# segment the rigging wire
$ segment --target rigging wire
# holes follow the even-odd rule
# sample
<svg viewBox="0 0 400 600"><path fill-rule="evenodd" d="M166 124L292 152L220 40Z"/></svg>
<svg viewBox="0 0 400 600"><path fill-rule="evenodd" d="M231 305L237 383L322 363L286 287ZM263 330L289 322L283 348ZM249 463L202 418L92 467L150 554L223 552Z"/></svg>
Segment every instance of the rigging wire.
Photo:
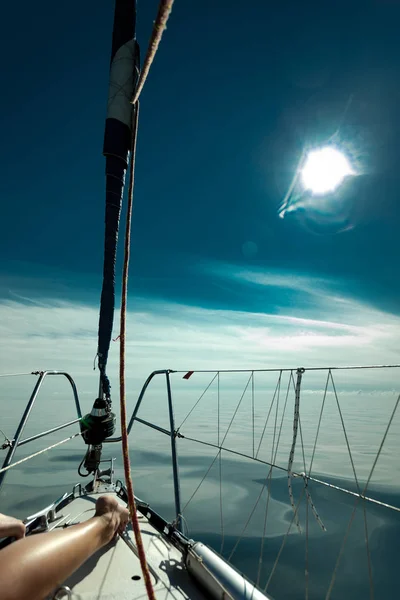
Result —
<svg viewBox="0 0 400 600"><path fill-rule="evenodd" d="M358 493L361 494L361 490L356 473L354 461L351 451L349 441L339 400L334 380L331 371L329 370L328 376L330 376L332 387L334 394L340 418L348 452L353 472L357 490ZM369 545L368 525L365 502L364 500L362 504L363 510L365 532L365 538L367 555L368 571L370 587L371 600L373 600L374 594L373 588L372 569L370 552Z"/></svg>
<svg viewBox="0 0 400 600"><path fill-rule="evenodd" d="M255 454L255 394L254 371L252 371L252 441L253 457Z"/></svg>
<svg viewBox="0 0 400 600"><path fill-rule="evenodd" d="M44 453L44 452L48 451L65 443L81 435L81 431L73 435L45 448L9 465L0 469L0 474L29 460Z"/></svg>
<svg viewBox="0 0 400 600"><path fill-rule="evenodd" d="M326 382L324 392L318 423L315 439L310 463L309 472L310 477L311 475L312 470L316 449L317 443L319 435L322 418L325 405L328 388L330 374L330 370L329 369Z"/></svg>
<svg viewBox="0 0 400 600"><path fill-rule="evenodd" d="M229 424L221 442L221 445L217 445L209 443L204 443L212 447L218 448L219 451L213 459L209 467L198 485L183 508L182 513L183 513L194 497L214 465L221 452L223 448L223 444L230 430L232 425L246 392L251 380L251 374L243 391L239 400ZM190 440L192 438L185 438ZM180 435L180 437L186 437Z"/></svg>
<svg viewBox="0 0 400 600"><path fill-rule="evenodd" d="M159 5L150 40L137 86L134 94L131 101L134 106L138 100L148 75L151 66L158 49L162 36L164 30L173 6L174 0L161 0Z"/></svg>
<svg viewBox="0 0 400 600"><path fill-rule="evenodd" d="M19 376L32 375L37 373L35 372L22 372L20 373L10 373L0 374L0 377L14 377Z"/></svg>
<svg viewBox="0 0 400 600"><path fill-rule="evenodd" d="M356 365L350 366L312 367L304 368L305 372L312 371L325 371L328 369L332 371L337 370L360 370L396 368L400 368L400 364L387 364L385 365ZM287 368L264 368L248 370L250 369L221 369L217 371L220 373L224 373L259 372L289 372L298 369L296 368L285 367ZM191 370L194 373L216 373L216 369L206 369L200 370ZM173 372L177 374L186 373L190 370L187 369L183 370L174 370Z"/></svg>
<svg viewBox="0 0 400 600"><path fill-rule="evenodd" d="M302 475L304 480L304 486L302 494L305 492L307 500L306 505L306 559L305 570L306 598L308 598L309 590L309 577L308 554L309 520L309 515L308 508L310 506L316 520L322 530L327 531L317 512L309 491L308 483L311 479L326 486L338 489L343 492L348 494L355 495L358 503L361 498L363 501L363 507L365 527L366 544L369 577L370 583L370 598L373 600L374 596L371 559L369 547L369 543L368 528L365 502L368 501L399 511L399 508L386 504L374 499L369 498L362 494L358 484L357 478L355 477L357 489L357 493L333 485L316 479L306 475L305 455L304 450L304 445L300 417L298 413L298 422L301 442L304 471ZM276 454L273 460L271 456L271 464L269 472L255 504L245 525L244 529L238 539L228 559L230 561L234 552L237 548L260 500L267 482L268 482L268 493L264 525L264 535L265 533L266 520L270 495L270 478L274 464L276 458ZM353 462L347 438L347 433L344 426L343 419L331 371L329 369L318 425L317 433L313 450L310 468L310 476L315 453L316 447L322 416L323 410L325 403L329 377L331 378L334 391L339 411L351 461L353 465ZM257 586L259 583L261 574L263 547L263 540L260 553L259 566L257 580ZM298 521L298 512L295 508L293 518L296 519L299 530L300 530L300 525ZM199 487L203 482L215 461L215 459L200 483ZM289 475L289 481L291 476L298 476L296 473L287 471ZM218 442L219 449L219 456L221 456L222 447ZM253 452L253 457L249 457L257 460L260 445L255 458ZM234 452L237 454L244 456L242 453ZM269 410L272 410L273 401ZM376 366L371 368L384 368ZM254 377L254 371L252 371L252 377ZM293 379L293 374L291 370L291 376ZM279 442L280 432L279 431L278 444ZM267 420L268 423L269 414L268 413ZM279 374L282 375L282 369ZM295 411L295 420L296 418L296 409ZM274 434L276 430L276 422L275 427ZM220 372L218 371L218 377Z"/></svg>
<svg viewBox="0 0 400 600"><path fill-rule="evenodd" d="M309 503L312 510L314 516L317 522L323 531L326 531L326 528L321 519L316 509L309 490L308 481L306 477L306 473L307 471L306 466L306 462L304 446L300 415L299 418L299 428L303 459L304 473L303 477L306 497L307 501L307 507ZM308 512L307 517L308 519Z"/></svg>
<svg viewBox="0 0 400 600"><path fill-rule="evenodd" d="M311 497L308 483L312 481L319 484L339 491L346 494L351 495L364 502L368 502L400 512L400 508L362 494L336 485L332 483L311 476L312 469L317 445L328 388L329 380L331 375L328 373L324 391L323 399L318 421L317 433L314 441L310 467L308 472L299 473L292 471L292 477L302 477L304 481L303 495L305 493L307 498L306 535L306 544L308 544L308 532L309 526L308 521L309 517L308 512L308 508L310 507L318 524L319 524L322 530L326 530L316 510ZM289 393L291 385L295 391L295 384L293 376L293 371L291 369L290 373L283 412L281 417L278 438L275 450L275 454L271 463L258 458L230 448L226 447L221 443L214 444L198 439L189 437L182 434L179 436L184 439L210 447L218 449L218 452L202 479L189 500L189 503L206 478L215 462L221 455L223 451L264 464L269 465L271 471L273 467L286 473L288 472L287 468L280 466L276 462L277 455ZM230 561L242 538L248 526L265 489L269 480L270 473L268 473L259 495L242 531L237 540L234 547L230 553L227 561ZM299 432L302 445L302 451L303 463L305 462L304 443L303 434L299 417ZM309 578L308 569L308 549L306 555L306 578ZM222 371L213 372L219 377ZM254 372L246 370L252 376ZM196 407L199 402L200 399L196 401ZM306 581L306 588L308 588L308 581Z"/></svg>
<svg viewBox="0 0 400 600"><path fill-rule="evenodd" d="M198 399L187 414L177 429L177 433L195 409L215 380L218 376L218 387L219 385L219 373L218 371L204 390Z"/></svg>
<svg viewBox="0 0 400 600"><path fill-rule="evenodd" d="M353 494L357 496L349 522L337 559L332 576L327 593L324 600L330 600L338 569L344 550L348 537L355 515L357 507L361 499L368 499L365 495L369 485L377 463L385 442L390 428L400 401L400 395L399 395L392 412L381 442L366 483L363 489L363 493L361 495ZM396 508L395 510L400 510Z"/></svg>
<svg viewBox="0 0 400 600"><path fill-rule="evenodd" d="M277 382L272 400L267 416L262 433L258 446L257 451L255 457L257 458L259 454L260 450L263 440L268 423L271 412L272 411L276 396L277 393L280 388L282 373L282 371L280 371L279 377Z"/></svg>
<svg viewBox="0 0 400 600"><path fill-rule="evenodd" d="M269 504L271 496L272 471L272 467L270 467L268 475L268 480L267 489L268 489L265 513L264 517L263 530L261 540L259 559L258 571L256 585L259 586L262 572L263 557L268 515ZM275 441L277 429L277 425L279 406L282 373L280 373L278 384L277 398L275 414L275 420L274 425L272 445L271 454L271 463L273 463L274 459Z"/></svg>
<svg viewBox="0 0 400 600"><path fill-rule="evenodd" d="M258 497L256 501L236 542L229 556L229 561L231 560L245 533L250 523L256 509L261 499L263 493L267 485L269 476L272 471L274 465L270 465L270 468L266 478L263 483ZM291 372L288 383L285 400L283 412L281 418L281 422L274 457L274 463L275 463L277 456L285 413L290 389L290 385L293 379L293 385L294 387L293 373ZM255 460L259 460L253 456L252 459Z"/></svg>
<svg viewBox="0 0 400 600"><path fill-rule="evenodd" d="M306 505L306 522L305 537L306 539L305 544L305 600L309 600L309 503L307 500ZM308 484L305 481L305 490L307 495L307 488Z"/></svg>
<svg viewBox="0 0 400 600"><path fill-rule="evenodd" d="M301 382L304 371L304 369L297 369L297 375L295 387L294 415L293 422L293 434L291 447L289 455L289 461L287 470L288 476L288 489L290 502L294 512L295 510L295 506L292 485L292 469L297 438L299 416L300 396ZM296 525L299 532L301 534L301 529L297 513L295 511Z"/></svg>
<svg viewBox="0 0 400 600"><path fill-rule="evenodd" d="M360 494L351 490L347 489L309 475L292 471L292 477L303 477L308 481L312 481L321 485L337 490L355 497L377 505L382 506L400 513L400 507L383 502L377 499L365 495L365 492ZM251 455L222 446L194 438L189 437L181 434L179 438L189 441L214 448L222 451L249 459L271 467L286 473L288 472L287 467L256 458ZM218 453L214 460L214 463L217 458Z"/></svg>
<svg viewBox="0 0 400 600"><path fill-rule="evenodd" d="M4 442L0 447L0 449L6 449L6 448L11 446L12 445L11 441L8 437L3 430L0 429L0 433L4 436Z"/></svg>
<svg viewBox="0 0 400 600"><path fill-rule="evenodd" d="M223 507L222 484L222 453L220 450L219 455L219 486L220 518L221 539L220 552L221 556L223 553L225 538L224 530ZM220 442L220 376L218 372L217 387L217 434L218 446Z"/></svg>
<svg viewBox="0 0 400 600"><path fill-rule="evenodd" d="M304 494L304 488L303 488L296 506L294 508L293 515L286 533L284 537L280 548L266 584L264 588L264 592L266 593L277 566L279 562L280 557L286 542L294 521L297 516L299 507Z"/></svg>

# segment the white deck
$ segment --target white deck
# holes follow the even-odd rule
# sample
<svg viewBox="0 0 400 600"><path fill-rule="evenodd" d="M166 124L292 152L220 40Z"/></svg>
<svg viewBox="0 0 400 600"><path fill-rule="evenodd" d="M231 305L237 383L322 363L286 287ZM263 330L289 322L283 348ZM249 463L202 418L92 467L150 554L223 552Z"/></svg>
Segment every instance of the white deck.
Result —
<svg viewBox="0 0 400 600"><path fill-rule="evenodd" d="M137 554L133 531L130 525L125 536L120 536L95 554L63 584L71 587L73 600L128 600L146 599L147 595ZM200 590L187 571L182 561L182 554L148 523L147 518L139 514L143 542L157 600L184 599L203 600L209 596ZM62 527L66 523L77 523L91 518L94 514L96 498L101 494L90 494L75 499L60 512L57 526L54 522L51 526ZM68 597L61 594L60 598ZM117 498L122 505L122 500Z"/></svg>

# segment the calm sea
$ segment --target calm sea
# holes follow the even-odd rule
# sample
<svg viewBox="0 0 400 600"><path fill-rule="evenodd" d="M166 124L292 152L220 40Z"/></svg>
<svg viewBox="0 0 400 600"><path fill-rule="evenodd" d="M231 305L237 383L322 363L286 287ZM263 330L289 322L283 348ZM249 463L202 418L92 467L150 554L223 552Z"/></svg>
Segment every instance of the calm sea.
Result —
<svg viewBox="0 0 400 600"><path fill-rule="evenodd" d="M293 436L294 386L289 373L245 374L222 374L213 381L214 374L195 375L188 382L177 375L173 380L176 426L185 437L178 440L182 502L189 537L203 541L231 560L236 567L264 587L280 554L267 591L277 599L324 599L355 505L355 497L317 483L309 483L313 503L327 531L321 529L303 495L299 505L300 531L292 521L293 513L289 500L286 472L274 468L268 481L269 466L225 451L219 456L215 448L192 441L187 437L213 444L223 441L224 447L286 468ZM305 374L302 385L301 406L301 430L297 441L294 468L299 472L309 469L312 460L312 475L331 484L357 492L353 466L361 489L369 475L397 399L398 373L387 371L373 374L335 373L333 386L330 378L325 395L327 372ZM374 598L394 598L398 596L397 567L400 556L398 540L400 523L399 512L368 502L358 504L336 574L332 598L371 598L366 535L367 530ZM0 510L22 518L49 504L80 480L76 470L86 450L81 439L77 438L22 465L8 474L0 495ZM136 493L167 519L174 519L173 491L169 437L136 423L130 435L131 459ZM400 428L399 416L395 414L366 495L395 506L400 506L398 443ZM52 380L48 382L27 426L26 437L75 417L67 385ZM22 383L1 380L1 428L12 437L33 382L30 378ZM168 428L168 419L164 380L156 380L149 388L140 416ZM72 427L23 447L16 454L15 460L66 437L78 429ZM105 444L103 456L116 458L116 474L122 477L120 445ZM302 478L293 478L294 501L299 502L304 487ZM93 399L83 384L82 405L87 411ZM210 383L208 389L186 421L182 422ZM319 421L320 432L315 446L315 439ZM128 402L131 409L136 391ZM322 402L325 396L324 410L320 419ZM132 389L139 383L132 381Z"/></svg>

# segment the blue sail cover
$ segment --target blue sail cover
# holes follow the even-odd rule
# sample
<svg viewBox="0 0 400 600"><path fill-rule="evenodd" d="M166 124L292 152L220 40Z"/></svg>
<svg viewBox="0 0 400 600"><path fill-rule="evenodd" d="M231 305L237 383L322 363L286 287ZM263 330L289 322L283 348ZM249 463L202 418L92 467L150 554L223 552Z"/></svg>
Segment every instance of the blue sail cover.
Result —
<svg viewBox="0 0 400 600"><path fill-rule="evenodd" d="M138 78L140 61L138 44L135 39L136 15L136 2L132 0L116 0L114 18L108 102L104 141L103 153L106 158L106 196L103 281L101 297L98 338L98 364L100 373L102 393L110 399L110 385L106 372L107 361L113 326L115 301L115 267L119 225L126 171L128 166L131 145L132 109L131 99Z"/></svg>

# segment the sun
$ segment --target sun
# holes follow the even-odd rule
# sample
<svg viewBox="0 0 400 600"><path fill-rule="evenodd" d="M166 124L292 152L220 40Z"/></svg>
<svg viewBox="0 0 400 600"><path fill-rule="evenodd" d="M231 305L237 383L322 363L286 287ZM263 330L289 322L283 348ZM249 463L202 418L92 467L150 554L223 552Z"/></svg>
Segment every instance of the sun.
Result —
<svg viewBox="0 0 400 600"><path fill-rule="evenodd" d="M307 156L303 167L301 170L301 177L302 183L305 189L310 191L314 195L322 195L334 191L343 181L347 176L355 174L346 155L333 146L326 146L310 151Z"/></svg>

